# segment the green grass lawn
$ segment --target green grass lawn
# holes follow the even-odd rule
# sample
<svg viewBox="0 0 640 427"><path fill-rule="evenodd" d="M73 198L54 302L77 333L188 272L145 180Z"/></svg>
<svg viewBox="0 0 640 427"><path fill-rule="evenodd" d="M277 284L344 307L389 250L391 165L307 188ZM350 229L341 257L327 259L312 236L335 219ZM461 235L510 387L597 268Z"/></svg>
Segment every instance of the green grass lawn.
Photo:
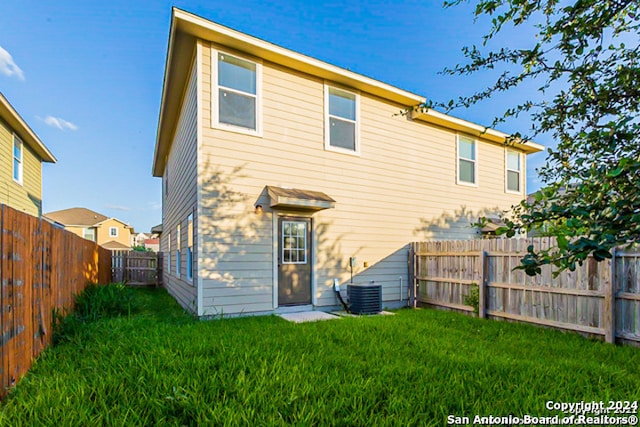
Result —
<svg viewBox="0 0 640 427"><path fill-rule="evenodd" d="M185 425L445 425L447 416L514 415L552 416L558 413L544 408L547 401L563 402L625 400L640 400L640 349L608 345L571 334L524 325L476 319L459 314L425 309L400 311L394 316L363 317L304 324L291 324L275 316L198 321L186 316L164 290L135 290L135 301L145 308L129 316L91 321L69 340L47 350L0 407L0 426Z"/></svg>

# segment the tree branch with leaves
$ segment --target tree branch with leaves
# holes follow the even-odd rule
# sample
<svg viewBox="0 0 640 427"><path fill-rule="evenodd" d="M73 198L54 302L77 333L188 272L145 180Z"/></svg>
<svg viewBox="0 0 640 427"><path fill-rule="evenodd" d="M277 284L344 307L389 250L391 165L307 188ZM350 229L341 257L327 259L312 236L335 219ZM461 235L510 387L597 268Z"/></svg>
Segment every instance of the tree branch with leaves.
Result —
<svg viewBox="0 0 640 427"><path fill-rule="evenodd" d="M538 273L542 265L551 264L558 270L573 269L591 254L598 260L609 258L611 248L638 241L640 237L640 95L639 5L634 1L579 0L571 2L554 0L483 0L474 2L476 19L487 16L492 20L481 47L472 46L462 49L468 62L443 71L451 75L470 75L483 70L499 70L500 74L494 84L474 94L444 103L427 103L424 108L444 108L447 112L484 101L501 92L506 92L526 82L533 82L537 87L535 98L522 100L494 120L491 127L524 113L531 117L531 127L525 131L514 133L505 143L515 140L530 140L541 134L550 134L558 144L548 150L546 164L537 171L545 186L532 201L523 201L504 217L506 227L500 230L508 236L524 231L543 229L545 234L557 237L557 247L544 251L537 251L531 246L520 267L531 275ZM516 28L534 28L535 36L529 45L519 49L503 48L494 51L482 52L490 43L496 43L509 26ZM445 3L445 7L452 7L468 1L454 0Z"/></svg>

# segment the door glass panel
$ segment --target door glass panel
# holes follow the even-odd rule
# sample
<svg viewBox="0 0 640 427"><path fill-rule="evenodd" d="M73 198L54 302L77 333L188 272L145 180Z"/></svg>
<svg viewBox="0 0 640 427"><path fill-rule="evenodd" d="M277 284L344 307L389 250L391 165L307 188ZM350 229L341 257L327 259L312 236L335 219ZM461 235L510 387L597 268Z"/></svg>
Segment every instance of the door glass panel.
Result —
<svg viewBox="0 0 640 427"><path fill-rule="evenodd" d="M307 264L307 239L306 222L286 221L282 221L282 262L285 264Z"/></svg>

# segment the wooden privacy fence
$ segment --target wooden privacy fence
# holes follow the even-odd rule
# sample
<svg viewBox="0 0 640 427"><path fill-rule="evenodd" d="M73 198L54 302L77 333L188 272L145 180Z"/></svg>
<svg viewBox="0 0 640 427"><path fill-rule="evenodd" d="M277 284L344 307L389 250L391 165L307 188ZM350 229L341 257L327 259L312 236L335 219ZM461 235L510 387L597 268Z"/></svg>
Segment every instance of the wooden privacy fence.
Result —
<svg viewBox="0 0 640 427"><path fill-rule="evenodd" d="M5 396L9 387L13 386L30 367L33 360L51 343L52 315L53 310L65 311L73 307L75 295L81 292L88 283L107 283L111 281L110 252L92 242L29 215L0 204L0 285L0 398Z"/></svg>
<svg viewBox="0 0 640 427"><path fill-rule="evenodd" d="M162 275L162 254L153 252L127 251L112 251L112 277L115 282L125 282L130 285L143 286L160 286Z"/></svg>
<svg viewBox="0 0 640 427"><path fill-rule="evenodd" d="M603 336L607 342L613 342L617 339L640 343L640 252L615 251L612 259L599 262L590 257L573 272L567 270L554 278L551 266L542 266L542 273L533 277L528 276L521 270L514 270L530 244L540 249L550 248L555 242L549 238L532 238L528 239L501 239L458 241L440 241L413 243L411 249L411 274L416 288L415 297L417 301L426 304L471 312L474 308L466 297L476 284L479 293L478 315L484 317L508 319Z"/></svg>

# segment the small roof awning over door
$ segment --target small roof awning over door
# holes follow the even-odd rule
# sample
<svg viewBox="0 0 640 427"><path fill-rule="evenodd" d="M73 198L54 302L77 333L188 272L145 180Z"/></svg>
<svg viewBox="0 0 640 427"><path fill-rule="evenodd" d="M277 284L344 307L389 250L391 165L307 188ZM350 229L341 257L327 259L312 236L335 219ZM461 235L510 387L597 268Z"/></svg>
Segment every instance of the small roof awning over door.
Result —
<svg viewBox="0 0 640 427"><path fill-rule="evenodd" d="M310 211L318 211L326 209L330 209L335 207L335 200L324 193L315 191L268 186L266 187L270 200L270 206L273 208L283 208Z"/></svg>

